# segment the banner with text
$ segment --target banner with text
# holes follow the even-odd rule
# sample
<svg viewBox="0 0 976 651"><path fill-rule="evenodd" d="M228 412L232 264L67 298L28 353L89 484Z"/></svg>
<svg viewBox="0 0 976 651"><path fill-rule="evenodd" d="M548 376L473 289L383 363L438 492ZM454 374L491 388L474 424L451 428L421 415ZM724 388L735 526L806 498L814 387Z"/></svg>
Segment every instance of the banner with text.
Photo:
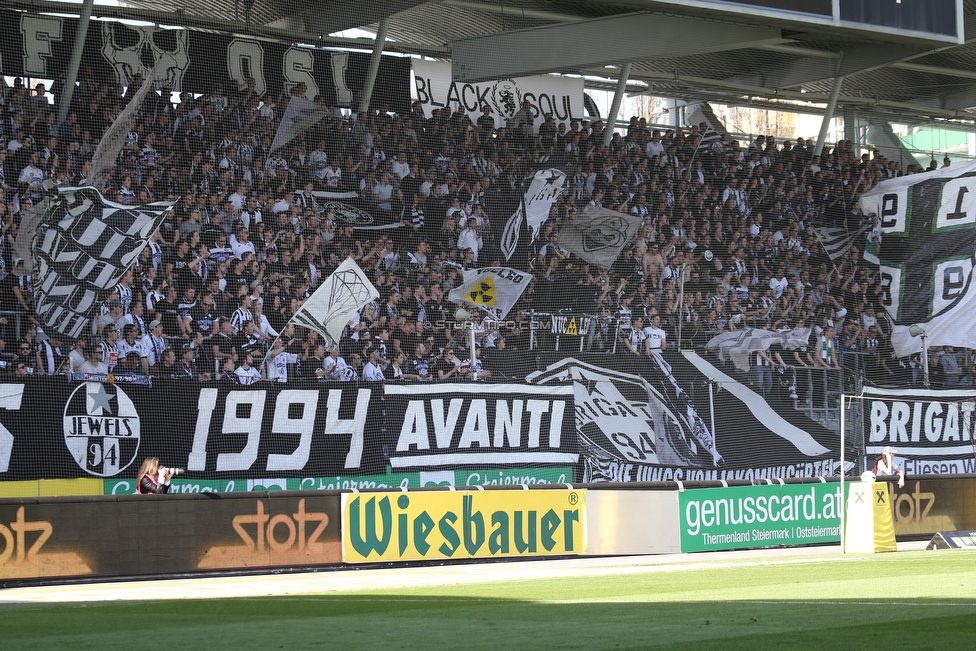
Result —
<svg viewBox="0 0 976 651"><path fill-rule="evenodd" d="M783 402L768 401L745 384L725 374L703 357L668 353L661 356L602 355L578 354L564 358L544 357L530 361L544 367L527 375L527 383L544 386L554 383L573 382L583 482L619 482L720 480L831 476L839 475L840 459L838 436ZM852 448L847 451L847 470L853 470L858 454ZM709 392L709 382L717 383L723 390Z"/></svg>
<svg viewBox="0 0 976 651"><path fill-rule="evenodd" d="M778 546L791 546L840 541L840 485L832 483L766 485L689 490L679 493L681 552L694 552Z"/></svg>
<svg viewBox="0 0 976 651"><path fill-rule="evenodd" d="M898 357L918 353L922 342L911 333L912 328L922 327L927 335L927 346L951 345L962 348L976 346L976 329L972 315L976 300L973 278L976 243L976 194L969 187L976 179L976 160L928 172L885 180L861 195L858 202L863 214L875 217L877 226L871 238L872 251L865 250L864 259L878 265L882 288L881 301L894 323L890 341Z"/></svg>
<svg viewBox="0 0 976 651"><path fill-rule="evenodd" d="M367 53L333 52L262 40L253 40L228 34L205 33L183 29L158 29L152 26L127 24L111 21L95 21L89 28L84 48L82 70L89 67L99 76L112 72L120 85L129 86L136 75L146 77L156 69L156 88L197 93L213 93L216 87L245 87L251 79L254 91L260 98L304 82L308 100L322 94L328 106L352 106L358 93L364 88L371 55ZM1 10L0 15L0 69L3 75L47 79L58 79L68 67L77 29L78 19ZM372 103L376 106L387 104L398 113L408 111L410 59L383 55L375 83Z"/></svg>
<svg viewBox="0 0 976 651"><path fill-rule="evenodd" d="M219 500L197 495L163 499L131 498L76 498L52 500L0 500L0 588L6 580L78 576L122 576L340 563L341 559L339 524L339 495L293 494L229 495Z"/></svg>
<svg viewBox="0 0 976 651"><path fill-rule="evenodd" d="M81 477L104 478L106 494L132 492L139 466L146 457L156 456L166 465L186 468L187 474L179 478L173 491L190 492L323 488L416 487L427 485L571 483L578 455L572 386L537 387L499 384L389 385L346 382L263 383L246 387L160 380L151 387L90 382L70 383L58 378L32 378L25 383L0 385L0 482Z"/></svg>
<svg viewBox="0 0 976 651"><path fill-rule="evenodd" d="M433 111L448 106L453 112L462 106L473 121L482 115L482 108L487 105L490 109L496 128L504 127L523 106L523 102L527 100L530 104L535 132L543 121L545 113L551 113L556 123L565 122L568 131L572 119L583 120L583 79L544 75L471 83L453 82L450 62L428 61L414 58L412 62L416 95L422 106L425 117L430 117Z"/></svg>
<svg viewBox="0 0 976 651"><path fill-rule="evenodd" d="M251 479L197 479L180 476L172 480L170 494L233 492L262 492L284 490L342 490L405 489L440 486L524 486L573 483L574 467L556 467L513 469L507 468L394 472L376 475L361 475L322 477L302 477ZM136 479L103 479L104 494L135 494ZM0 497L5 485L0 482ZM57 495L69 495L71 492L58 492ZM81 486L76 490L84 490L88 486ZM80 480L59 480L64 481L84 481Z"/></svg>
<svg viewBox="0 0 976 651"><path fill-rule="evenodd" d="M906 474L955 474L976 472L976 441L973 436L973 416L976 409L976 390L877 389L864 387L864 424L865 460L868 470L886 445L894 447L897 451L895 466L902 466Z"/></svg>
<svg viewBox="0 0 976 651"><path fill-rule="evenodd" d="M554 490L342 494L342 530L343 560L348 563L430 560L581 554L586 551L586 490Z"/></svg>
<svg viewBox="0 0 976 651"><path fill-rule="evenodd" d="M954 478L922 477L909 479L901 489L896 482L889 482L890 500L893 516L894 530L896 537L906 536L933 535L938 532L968 529L976 529L976 477Z"/></svg>
<svg viewBox="0 0 976 651"><path fill-rule="evenodd" d="M396 436L396 444L388 452L390 465L394 468L481 467L499 464L535 465L576 465L579 456L574 418L573 387L568 385L554 386L533 386L502 384L477 384L469 383L426 385L387 385L386 390L386 415L391 424L401 424L390 432Z"/></svg>

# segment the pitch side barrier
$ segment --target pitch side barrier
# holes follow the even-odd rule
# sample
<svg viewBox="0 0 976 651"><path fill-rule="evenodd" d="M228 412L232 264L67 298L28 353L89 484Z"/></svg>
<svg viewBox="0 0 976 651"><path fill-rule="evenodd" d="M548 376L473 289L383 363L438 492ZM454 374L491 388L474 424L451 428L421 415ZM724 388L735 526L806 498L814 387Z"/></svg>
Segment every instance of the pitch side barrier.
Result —
<svg viewBox="0 0 976 651"><path fill-rule="evenodd" d="M203 493L151 496L125 495L0 498L0 587L29 583L276 570L343 564L424 562L577 555L647 554L814 544L839 541L839 477L808 479L600 484L466 487L462 489L434 487L405 490L319 491L272 491L241 493ZM897 537L928 536L944 530L976 529L976 475L909 476L903 489L891 482L891 502Z"/></svg>

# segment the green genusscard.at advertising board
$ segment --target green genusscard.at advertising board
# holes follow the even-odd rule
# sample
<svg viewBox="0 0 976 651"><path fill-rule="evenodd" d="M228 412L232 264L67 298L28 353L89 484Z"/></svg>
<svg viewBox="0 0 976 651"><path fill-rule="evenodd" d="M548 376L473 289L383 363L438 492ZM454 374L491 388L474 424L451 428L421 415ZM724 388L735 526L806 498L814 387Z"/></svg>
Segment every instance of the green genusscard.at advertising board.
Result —
<svg viewBox="0 0 976 651"><path fill-rule="evenodd" d="M430 486L445 486L563 484L572 482L573 470L570 466L552 468L469 470L395 473L361 476L337 476L320 478L240 479L196 479L182 476L172 480L171 493L241 492L284 490L323 490L416 488ZM105 479L104 484L104 494L135 494L135 479Z"/></svg>
<svg viewBox="0 0 976 651"><path fill-rule="evenodd" d="M790 546L840 541L840 487L838 483L773 485L689 490L679 493L681 552L709 551L777 546Z"/></svg>

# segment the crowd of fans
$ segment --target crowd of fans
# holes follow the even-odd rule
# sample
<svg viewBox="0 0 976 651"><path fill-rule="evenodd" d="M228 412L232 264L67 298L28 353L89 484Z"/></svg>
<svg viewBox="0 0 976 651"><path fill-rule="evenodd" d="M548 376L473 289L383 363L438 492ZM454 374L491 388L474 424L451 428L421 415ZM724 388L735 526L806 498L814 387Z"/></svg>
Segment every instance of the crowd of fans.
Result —
<svg viewBox="0 0 976 651"><path fill-rule="evenodd" d="M879 277L861 262L858 246L832 263L817 239L813 226L865 227L857 197L884 179L915 172L876 153L857 155L848 140L815 155L813 142L758 136L751 143L705 133L708 125L659 130L634 116L604 145L603 122L537 120L528 101L507 125L497 129L489 107L474 119L461 109L442 108L426 118L417 102L403 115L382 107L358 114L332 107L329 117L276 152L269 147L290 97L306 94L301 84L273 101L256 96L252 85L195 97L184 92L176 102L151 92L125 142L105 198L128 205L175 200L172 213L106 302L89 335L71 343L41 328L32 311L30 276L19 275L13 250L22 211L41 198L44 178L63 186L85 185L92 155L105 129L130 100L140 82L126 89L85 70L63 125L43 93L18 83L4 90L0 132L0 313L0 350L15 375L118 370L167 378L218 379L246 384L262 379L442 379L491 374L469 350L447 295L468 268L502 263L497 242L528 176L548 166L567 171L566 185L526 259L513 260L536 278L512 314L534 310L595 315L610 331L601 342L596 324L585 342L608 349L615 338L618 354L644 355L670 346L701 349L716 334L749 327L770 329L813 328L808 348L755 354L756 386L768 391L772 374L794 366L842 370L856 356L870 379L883 384L919 382L919 360L893 358ZM367 272L382 297L353 318L338 346L327 347L318 334L288 325L292 316L339 263L350 255ZM639 215L644 225L611 269L586 264L559 245L559 228L588 204ZM359 230L324 206L317 191L356 192L376 215L404 226L386 230ZM533 325L517 316L506 325L477 317L474 326L480 349L527 348ZM970 383L974 375L972 351L931 351L934 382ZM552 342L532 335L536 346ZM12 326L20 318L20 339Z"/></svg>

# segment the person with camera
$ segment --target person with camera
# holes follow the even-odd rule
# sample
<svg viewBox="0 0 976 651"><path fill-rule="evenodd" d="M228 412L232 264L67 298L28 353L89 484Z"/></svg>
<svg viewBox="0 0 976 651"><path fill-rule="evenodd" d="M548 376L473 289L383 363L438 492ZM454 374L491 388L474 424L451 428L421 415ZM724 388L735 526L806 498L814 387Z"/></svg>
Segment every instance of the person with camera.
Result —
<svg viewBox="0 0 976 651"><path fill-rule="evenodd" d="M177 468L169 468L159 465L159 459L155 457L149 457L144 460L139 470L136 489L138 494L164 494L169 492L171 479L183 473L183 469Z"/></svg>
<svg viewBox="0 0 976 651"><path fill-rule="evenodd" d="M894 458L898 451L890 446L884 446L882 453L875 461L873 469L873 473L877 476L888 476L896 474L899 476L898 487L903 489L905 482L905 475L902 466L895 467L894 462Z"/></svg>

